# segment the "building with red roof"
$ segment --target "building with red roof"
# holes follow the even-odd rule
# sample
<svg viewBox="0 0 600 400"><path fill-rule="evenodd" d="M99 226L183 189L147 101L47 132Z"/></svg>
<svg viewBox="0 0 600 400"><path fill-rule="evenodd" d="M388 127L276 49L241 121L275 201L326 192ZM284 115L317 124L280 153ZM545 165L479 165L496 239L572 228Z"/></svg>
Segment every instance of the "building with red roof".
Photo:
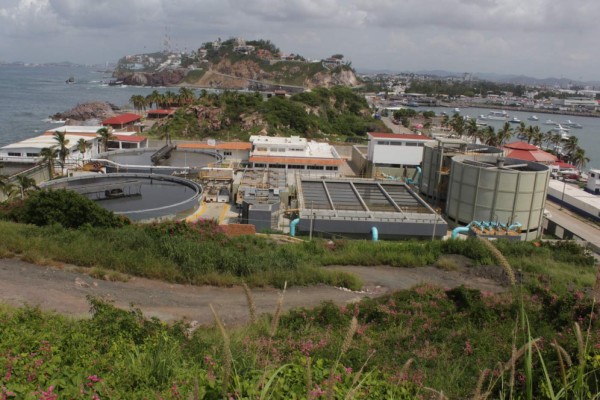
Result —
<svg viewBox="0 0 600 400"><path fill-rule="evenodd" d="M142 119L138 114L130 113L124 113L111 118L105 119L102 123L103 126L110 126L115 129L129 129L133 130L134 125Z"/></svg>
<svg viewBox="0 0 600 400"><path fill-rule="evenodd" d="M150 119L159 119L166 118L172 115L175 111L174 109L153 109L155 110L151 110L147 111L147 118Z"/></svg>
<svg viewBox="0 0 600 400"><path fill-rule="evenodd" d="M558 161L558 158L553 154L546 152L531 144L519 141L504 145L505 156L508 158L512 158L526 161L530 161L545 164L553 164Z"/></svg>
<svg viewBox="0 0 600 400"><path fill-rule="evenodd" d="M133 135L127 135L113 134L111 139L108 143L108 148L112 150L117 149L135 149L144 148L148 147L148 140L146 137Z"/></svg>

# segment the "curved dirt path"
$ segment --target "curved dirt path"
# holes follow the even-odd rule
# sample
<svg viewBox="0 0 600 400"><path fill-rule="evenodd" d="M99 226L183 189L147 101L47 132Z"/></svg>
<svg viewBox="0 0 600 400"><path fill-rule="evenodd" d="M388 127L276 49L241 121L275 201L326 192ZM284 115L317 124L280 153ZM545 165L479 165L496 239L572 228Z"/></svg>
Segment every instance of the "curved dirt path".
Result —
<svg viewBox="0 0 600 400"><path fill-rule="evenodd" d="M226 323L234 324L246 321L248 312L245 294L241 287L228 288L174 284L135 277L126 282L112 282L95 279L86 274L75 272L76 267L66 266L60 268L36 265L15 259L0 259L0 302L18 306L25 304L38 305L43 309L77 317L89 317L89 305L85 297L91 295L110 299L119 307L127 308L133 305L140 308L146 316L154 316L166 321L185 319L189 321L195 320L201 323L211 323L213 319L208 305L212 303ZM449 288L464 284L485 291L498 292L503 290L503 286L488 278L477 277L466 271L445 271L432 267L410 268L338 266L329 268L351 272L361 277L366 285L360 293L327 286L296 287L288 288L284 298L284 308L313 307L328 299L340 304L357 301L366 296L371 297L378 296L394 290L406 289L421 283L429 283ZM271 288L252 289L258 313L273 312L277 301L279 290Z"/></svg>

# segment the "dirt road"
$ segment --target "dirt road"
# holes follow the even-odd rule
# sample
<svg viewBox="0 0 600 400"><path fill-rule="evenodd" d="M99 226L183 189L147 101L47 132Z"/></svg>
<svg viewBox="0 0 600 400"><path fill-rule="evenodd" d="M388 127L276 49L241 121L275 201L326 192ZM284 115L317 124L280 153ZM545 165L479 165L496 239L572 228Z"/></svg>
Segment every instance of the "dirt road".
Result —
<svg viewBox="0 0 600 400"><path fill-rule="evenodd" d="M241 287L223 288L218 287L181 285L133 277L128 282L112 282L95 279L86 274L77 272L75 267L67 266L60 268L36 265L13 259L0 259L0 301L18 306L23 304L38 305L42 308L77 317L89 317L89 306L85 296L92 295L114 300L115 305L126 308L133 304L138 307L148 316L154 316L166 321L185 319L189 321L195 320L201 323L210 323L212 319L209 303L218 309L225 322L230 324L243 323L247 318L247 307L244 292ZM289 288L285 295L284 308L313 307L328 299L340 304L357 301L366 296L377 296L396 290L409 288L420 283L429 283L449 288L463 284L486 291L497 292L504 288L490 277L477 277L469 270L445 271L433 267L409 268L340 266L331 268L353 273L361 277L365 284L362 292L353 292L342 289L324 286L298 287ZM274 311L279 291L272 288L253 289L257 312L262 313Z"/></svg>

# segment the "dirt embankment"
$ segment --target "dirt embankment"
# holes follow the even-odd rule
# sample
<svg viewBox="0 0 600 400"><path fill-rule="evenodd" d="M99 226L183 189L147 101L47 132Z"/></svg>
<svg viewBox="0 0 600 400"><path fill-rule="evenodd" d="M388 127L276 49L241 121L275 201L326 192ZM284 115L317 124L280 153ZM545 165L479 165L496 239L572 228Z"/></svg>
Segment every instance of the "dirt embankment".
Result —
<svg viewBox="0 0 600 400"><path fill-rule="evenodd" d="M208 304L213 304L229 324L243 323L248 319L247 304L242 287L220 288L216 287L183 285L132 277L128 282L113 282L95 279L79 271L84 270L73 266L52 267L35 265L15 259L0 259L0 301L17 306L25 304L38 305L43 309L79 317L89 317L89 305L85 297L91 295L112 300L119 307L127 308L133 305L140 308L146 316L154 316L166 321L171 321L183 319L190 321L194 320L204 324L213 322ZM458 267L450 271L443 270L433 267L410 268L339 266L329 268L350 272L359 276L365 284L361 292L354 292L344 289L325 286L297 287L289 288L285 295L284 305L286 309L301 307L314 307L327 300L340 304L358 301L364 297L375 297L397 290L405 289L424 283L450 288L463 285L490 292L504 291L500 267L468 268L455 262ZM274 312L279 291L272 288L252 289L258 313Z"/></svg>

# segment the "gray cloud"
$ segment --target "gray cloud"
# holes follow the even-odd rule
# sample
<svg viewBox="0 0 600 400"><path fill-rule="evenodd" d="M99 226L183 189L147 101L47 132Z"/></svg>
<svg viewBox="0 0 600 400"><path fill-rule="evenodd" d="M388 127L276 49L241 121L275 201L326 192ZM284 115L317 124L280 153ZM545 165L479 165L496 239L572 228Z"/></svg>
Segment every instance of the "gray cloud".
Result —
<svg viewBox="0 0 600 400"><path fill-rule="evenodd" d="M270 39L286 52L299 53L311 58L318 58L341 52L357 67L405 70L441 68L462 71L524 73L536 76L556 75L600 79L595 70L600 58L595 51L595 25L600 16L600 2L593 0L556 1L551 0L214 0L3 0L0 6L0 60L22 60L36 62L68 59L78 62L94 62L115 61L122 55L162 49L165 35L170 37L174 48L194 49L202 43L216 38L241 37Z"/></svg>

